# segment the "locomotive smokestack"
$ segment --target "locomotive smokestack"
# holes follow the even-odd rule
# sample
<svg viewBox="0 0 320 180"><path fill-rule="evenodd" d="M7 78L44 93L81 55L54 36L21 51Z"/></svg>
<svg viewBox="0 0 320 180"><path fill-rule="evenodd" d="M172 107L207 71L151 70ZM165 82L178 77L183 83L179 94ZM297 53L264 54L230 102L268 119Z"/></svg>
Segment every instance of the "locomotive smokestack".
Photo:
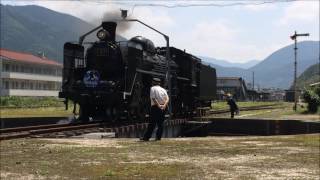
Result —
<svg viewBox="0 0 320 180"><path fill-rule="evenodd" d="M113 41L115 41L116 34L116 30L117 24L116 22L109 21L107 22L102 22L102 25L103 29L104 29L109 32L111 37L110 39Z"/></svg>

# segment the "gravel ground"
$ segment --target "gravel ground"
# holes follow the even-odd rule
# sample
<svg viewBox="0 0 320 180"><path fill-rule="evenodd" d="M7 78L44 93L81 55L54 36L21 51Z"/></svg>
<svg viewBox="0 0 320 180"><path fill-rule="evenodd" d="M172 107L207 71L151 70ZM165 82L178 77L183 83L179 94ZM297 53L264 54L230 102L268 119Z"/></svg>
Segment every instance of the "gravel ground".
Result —
<svg viewBox="0 0 320 180"><path fill-rule="evenodd" d="M25 139L5 141L1 142L1 179L80 179L115 179L315 179L319 179L320 152L319 147L319 133L310 135L274 136L215 137L193 138L166 138L161 141L140 142L136 139Z"/></svg>

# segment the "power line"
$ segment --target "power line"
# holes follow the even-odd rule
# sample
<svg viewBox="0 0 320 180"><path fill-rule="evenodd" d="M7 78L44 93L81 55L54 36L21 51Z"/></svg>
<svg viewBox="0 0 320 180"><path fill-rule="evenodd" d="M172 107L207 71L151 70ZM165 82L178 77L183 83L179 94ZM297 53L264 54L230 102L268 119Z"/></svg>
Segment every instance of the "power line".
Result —
<svg viewBox="0 0 320 180"><path fill-rule="evenodd" d="M239 0L239 2L223 4L215 3L194 3L176 4L171 5L163 4L148 3L144 4L134 4L134 6L152 6L170 8L176 8L195 7L206 7L210 6L221 7L240 6L255 5L259 5L275 3L285 2L289 2L298 1L296 0L290 0L278 1L275 0L271 1L256 1L244 2L246 1L240 2ZM229 2L227 1L220 1L223 2Z"/></svg>
<svg viewBox="0 0 320 180"><path fill-rule="evenodd" d="M185 2L171 0L157 1L152 1L156 3L150 3L149 4L150 0L135 0L133 1L127 0L76 0L30 0L26 2L33 2L50 1L81 2L103 4L109 3L108 4L126 5L131 6L130 10L131 12L129 16L133 14L136 7L154 7L173 8L177 8L200 7L221 7L244 6L256 6L268 4L281 3L287 3L301 1L314 1L312 0L213 0L215 1L208 0L197 0L189 2ZM4 0L8 2L13 1L17 2L22 1L27 1L25 0ZM318 0L314 0L315 2ZM144 3L147 2L149 3Z"/></svg>
<svg viewBox="0 0 320 180"><path fill-rule="evenodd" d="M120 4L126 5L143 6L153 6L171 8L187 7L200 6L213 6L222 7L231 6L252 5L260 5L270 3L295 2L293 1L318 1L316 0L196 0L189 2L182 1L166 0L154 1L152 2L157 2L159 3L150 3L149 4L150 0L131 0L133 1L127 0L75 0L5 0L3 1L12 2L39 2L50 1L83 2L101 3ZM223 4L219 4L219 2L222 3L229 2L233 2L235 3ZM172 5L168 5L164 3L173 3ZM147 3L137 3L135 2L149 2ZM159 2L162 2L163 4L160 4Z"/></svg>
<svg viewBox="0 0 320 180"><path fill-rule="evenodd" d="M237 1L237 0L232 3L224 3L226 2L230 2L230 0L217 0L219 1L215 1L215 3L209 2L211 3L186 3L180 4L178 3L170 5L166 4L153 3L149 3L133 4L132 8L131 6L131 11L130 15L132 15L133 14L136 7L154 7L173 8L179 8L198 7L223 7L242 6L249 6L247 5L253 6L257 6L266 4L281 3L286 3L298 1L304 1L302 0L273 0L267 1L263 0L259 0L245 1L241 0ZM198 2L208 2L206 1L195 1ZM125 4L120 2L116 4ZM224 2L222 3L218 3L216 2ZM173 2L171 1L165 1L168 2ZM145 0L141 0L143 1Z"/></svg>
<svg viewBox="0 0 320 180"><path fill-rule="evenodd" d="M203 0L197 0L189 2L184 2L171 0L157 1L152 1L158 3L150 3L149 4L150 0L136 0L132 1L126 0L75 0L27 0L29 1L23 0L5 0L3 1L12 2L39 2L50 1L81 2L88 2L100 4L104 4L106 3L111 4L126 5L130 5L134 7L139 7L137 6L143 7L147 6L152 7L176 8L198 7L221 7L240 6L255 5L259 5L277 3L291 2L300 1L313 1L311 0L216 0L212 1L208 0L209 1ZM135 3L137 2L142 2L140 3ZM144 2L148 2L149 3L144 3ZM169 4L172 3L171 5Z"/></svg>

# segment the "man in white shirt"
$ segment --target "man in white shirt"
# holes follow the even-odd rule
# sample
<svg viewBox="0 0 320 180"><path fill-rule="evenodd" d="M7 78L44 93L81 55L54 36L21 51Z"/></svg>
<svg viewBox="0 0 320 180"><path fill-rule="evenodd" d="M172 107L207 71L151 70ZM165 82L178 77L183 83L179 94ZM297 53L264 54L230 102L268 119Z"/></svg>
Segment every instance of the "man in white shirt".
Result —
<svg viewBox="0 0 320 180"><path fill-rule="evenodd" d="M165 110L168 104L169 100L169 98L166 90L160 86L161 80L158 78L153 78L152 85L153 83L153 85L150 90L151 109L150 114L150 119L151 121L146 132L141 140L146 141L147 141L151 138L153 130L157 124L158 128L156 134L156 140L161 140L163 128L163 124L165 117Z"/></svg>

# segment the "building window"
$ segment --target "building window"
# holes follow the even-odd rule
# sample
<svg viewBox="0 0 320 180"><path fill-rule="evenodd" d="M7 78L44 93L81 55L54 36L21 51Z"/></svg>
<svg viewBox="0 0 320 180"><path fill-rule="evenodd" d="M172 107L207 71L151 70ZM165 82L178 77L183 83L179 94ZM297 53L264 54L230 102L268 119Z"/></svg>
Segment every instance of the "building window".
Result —
<svg viewBox="0 0 320 180"><path fill-rule="evenodd" d="M25 65L20 65L20 72L25 73L26 69Z"/></svg>
<svg viewBox="0 0 320 180"><path fill-rule="evenodd" d="M25 82L21 82L21 89L25 89Z"/></svg>
<svg viewBox="0 0 320 180"><path fill-rule="evenodd" d="M62 70L60 69L58 69L58 73L57 74L58 76L62 76Z"/></svg>
<svg viewBox="0 0 320 180"><path fill-rule="evenodd" d="M5 72L9 72L10 70L10 65L8 64L4 64L3 72L4 71Z"/></svg>
<svg viewBox="0 0 320 180"><path fill-rule="evenodd" d="M4 89L9 89L9 82L7 81L3 81L3 85L2 83Z"/></svg>

